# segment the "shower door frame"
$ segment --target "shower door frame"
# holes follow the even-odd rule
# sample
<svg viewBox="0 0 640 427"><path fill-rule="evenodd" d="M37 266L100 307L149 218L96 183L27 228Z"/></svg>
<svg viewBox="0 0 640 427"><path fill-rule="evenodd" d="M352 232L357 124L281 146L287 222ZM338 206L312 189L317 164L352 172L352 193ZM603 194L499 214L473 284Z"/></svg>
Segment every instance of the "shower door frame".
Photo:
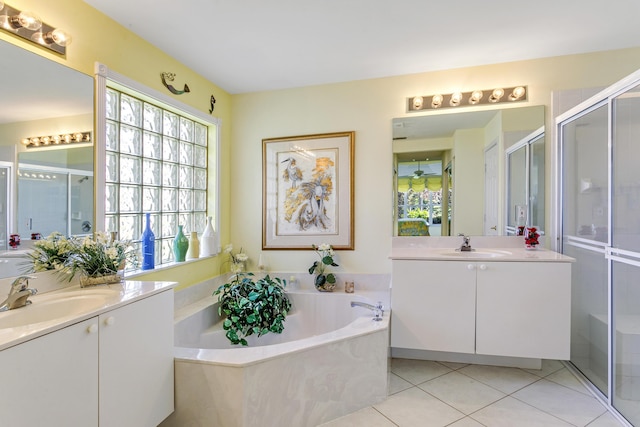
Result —
<svg viewBox="0 0 640 427"><path fill-rule="evenodd" d="M607 216L607 242L602 242L604 257L607 263L607 322L608 345L607 364L607 392L606 396L593 384L569 361L569 366L574 373L578 373L582 380L599 400L622 422L627 425L631 425L613 405L614 393L614 374L615 352L612 333L614 312L613 307L612 270L614 261L625 262L625 259L616 255L623 255L619 249L612 248L613 200L612 196L613 186L613 145L614 141L613 128L613 102L616 97L640 85L640 69L565 112L557 116L554 121L554 139L552 168L555 208L552 216L554 224L553 228L555 236L551 247L558 252L563 253L563 190L562 167L564 163L563 152L563 126L600 107L607 104L607 177L608 181L607 196L608 209ZM572 245L594 251L596 246L601 246L595 241L591 241L586 245L576 240Z"/></svg>

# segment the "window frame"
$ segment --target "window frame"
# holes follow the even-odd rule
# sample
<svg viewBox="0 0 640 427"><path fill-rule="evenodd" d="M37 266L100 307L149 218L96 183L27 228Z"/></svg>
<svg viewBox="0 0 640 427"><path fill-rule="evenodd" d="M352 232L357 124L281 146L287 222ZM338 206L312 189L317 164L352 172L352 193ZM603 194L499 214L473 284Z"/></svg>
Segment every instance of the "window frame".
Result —
<svg viewBox="0 0 640 427"><path fill-rule="evenodd" d="M95 127L94 150L94 180L95 184L94 207L94 230L105 231L105 197L106 175L106 107L107 85L149 102L158 104L165 109L197 121L208 127L207 164L207 205L206 216L213 217L213 227L216 232L215 255L219 252L220 202L220 119L206 114L165 94L143 85L129 78L110 69L104 64L96 63L94 84L95 94ZM175 263L166 263L155 267L171 266Z"/></svg>

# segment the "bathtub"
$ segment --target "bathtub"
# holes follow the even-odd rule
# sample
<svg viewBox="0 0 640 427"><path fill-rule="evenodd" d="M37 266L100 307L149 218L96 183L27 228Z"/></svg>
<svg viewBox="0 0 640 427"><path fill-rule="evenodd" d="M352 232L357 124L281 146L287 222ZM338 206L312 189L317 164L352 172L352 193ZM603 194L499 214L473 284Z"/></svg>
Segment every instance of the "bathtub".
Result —
<svg viewBox="0 0 640 427"><path fill-rule="evenodd" d="M268 334L258 338L250 337L248 347L233 346L226 339L217 310L217 298L209 296L178 310L175 317L175 411L161 426L192 427L315 426L379 402L387 398L388 347L389 343L389 311L384 312L383 321L373 321L373 313L368 309L350 306L350 301L377 302L362 295L339 292L321 293L313 289L288 292L292 305L282 334Z"/></svg>

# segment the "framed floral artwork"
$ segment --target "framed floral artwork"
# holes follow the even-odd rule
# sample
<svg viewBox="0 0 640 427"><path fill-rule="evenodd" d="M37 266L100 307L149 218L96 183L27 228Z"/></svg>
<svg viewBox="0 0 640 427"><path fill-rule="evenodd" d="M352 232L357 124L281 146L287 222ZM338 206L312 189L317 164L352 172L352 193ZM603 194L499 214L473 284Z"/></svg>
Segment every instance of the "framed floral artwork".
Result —
<svg viewBox="0 0 640 427"><path fill-rule="evenodd" d="M354 155L355 131L332 133L263 139L263 212L262 243L263 249L312 249L312 245L322 243L330 244L334 249L354 250L354 211L353 207L354 193Z"/></svg>

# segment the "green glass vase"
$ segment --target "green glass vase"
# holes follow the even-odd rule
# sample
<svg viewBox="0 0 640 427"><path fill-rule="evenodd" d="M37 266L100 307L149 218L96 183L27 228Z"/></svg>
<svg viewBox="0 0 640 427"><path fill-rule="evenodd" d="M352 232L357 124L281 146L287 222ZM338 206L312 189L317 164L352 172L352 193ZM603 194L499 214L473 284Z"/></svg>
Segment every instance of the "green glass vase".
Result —
<svg viewBox="0 0 640 427"><path fill-rule="evenodd" d="M188 252L189 243L188 238L184 235L183 230L183 226L179 224L178 228L178 232L175 237L173 242L173 246L174 258L176 262L184 262L186 258L187 250Z"/></svg>

